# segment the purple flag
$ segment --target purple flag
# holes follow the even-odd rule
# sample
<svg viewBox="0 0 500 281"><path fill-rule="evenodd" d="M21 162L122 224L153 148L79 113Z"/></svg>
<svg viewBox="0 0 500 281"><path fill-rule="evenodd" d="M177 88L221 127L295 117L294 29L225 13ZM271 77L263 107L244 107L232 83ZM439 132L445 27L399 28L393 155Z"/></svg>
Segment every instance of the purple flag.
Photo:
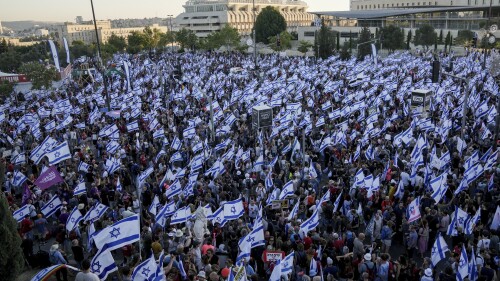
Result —
<svg viewBox="0 0 500 281"><path fill-rule="evenodd" d="M45 171L39 176L35 182L35 185L39 186L42 190L46 189L56 184L64 181L60 174L54 166L52 166Z"/></svg>
<svg viewBox="0 0 500 281"><path fill-rule="evenodd" d="M23 190L22 205L25 206L23 205L27 204L28 200L31 199L32 195L32 193L30 189L27 184L28 183L24 183Z"/></svg>

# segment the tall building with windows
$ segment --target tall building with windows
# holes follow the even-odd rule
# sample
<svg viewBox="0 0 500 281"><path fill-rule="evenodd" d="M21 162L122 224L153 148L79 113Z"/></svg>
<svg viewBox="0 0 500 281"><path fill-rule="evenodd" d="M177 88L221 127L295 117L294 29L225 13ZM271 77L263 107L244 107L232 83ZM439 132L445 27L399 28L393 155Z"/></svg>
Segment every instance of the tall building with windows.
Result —
<svg viewBox="0 0 500 281"><path fill-rule="evenodd" d="M490 0L433 0L429 1L413 0L350 0L350 10L371 10L380 9L403 8L419 8L442 7L460 7L471 6L475 7L482 6L490 6ZM492 4L498 4L497 0L492 1L497 3Z"/></svg>
<svg viewBox="0 0 500 281"><path fill-rule="evenodd" d="M227 24L237 29L241 35L251 35L254 20L253 5L255 1L255 12L257 16L265 7L270 6L280 11L287 23L288 29L293 31L302 26L311 26L315 16L307 12L308 5L303 1L297 0L188 0L184 6L185 12L176 17L175 22L178 29L186 28L194 31L200 37L205 37L210 33L221 29Z"/></svg>

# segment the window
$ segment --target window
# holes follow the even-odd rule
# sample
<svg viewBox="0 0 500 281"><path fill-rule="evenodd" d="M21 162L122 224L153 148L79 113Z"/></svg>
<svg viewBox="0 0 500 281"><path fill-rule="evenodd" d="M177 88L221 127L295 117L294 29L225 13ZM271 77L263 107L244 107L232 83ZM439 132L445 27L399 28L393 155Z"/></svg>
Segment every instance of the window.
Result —
<svg viewBox="0 0 500 281"><path fill-rule="evenodd" d="M315 37L315 32L307 31L305 32L304 33L304 37Z"/></svg>

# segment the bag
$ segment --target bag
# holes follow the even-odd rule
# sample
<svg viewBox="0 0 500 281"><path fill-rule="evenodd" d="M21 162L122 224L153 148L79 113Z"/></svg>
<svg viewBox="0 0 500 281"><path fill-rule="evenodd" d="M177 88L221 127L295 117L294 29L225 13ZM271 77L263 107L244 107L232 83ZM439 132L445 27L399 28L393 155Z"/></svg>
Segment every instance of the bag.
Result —
<svg viewBox="0 0 500 281"><path fill-rule="evenodd" d="M367 270L365 271L367 272L369 276L369 280L375 280L375 264L372 264L372 268L369 267L367 263L364 263L365 266Z"/></svg>

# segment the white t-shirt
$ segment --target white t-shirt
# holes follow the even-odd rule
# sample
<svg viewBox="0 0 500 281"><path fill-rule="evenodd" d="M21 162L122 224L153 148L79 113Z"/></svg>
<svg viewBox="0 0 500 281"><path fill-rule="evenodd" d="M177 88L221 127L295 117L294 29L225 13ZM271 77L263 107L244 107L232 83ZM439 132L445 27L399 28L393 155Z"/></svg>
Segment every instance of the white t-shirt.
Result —
<svg viewBox="0 0 500 281"><path fill-rule="evenodd" d="M95 274L90 272L86 273L82 272L79 272L76 276L75 281L100 281L99 277Z"/></svg>

